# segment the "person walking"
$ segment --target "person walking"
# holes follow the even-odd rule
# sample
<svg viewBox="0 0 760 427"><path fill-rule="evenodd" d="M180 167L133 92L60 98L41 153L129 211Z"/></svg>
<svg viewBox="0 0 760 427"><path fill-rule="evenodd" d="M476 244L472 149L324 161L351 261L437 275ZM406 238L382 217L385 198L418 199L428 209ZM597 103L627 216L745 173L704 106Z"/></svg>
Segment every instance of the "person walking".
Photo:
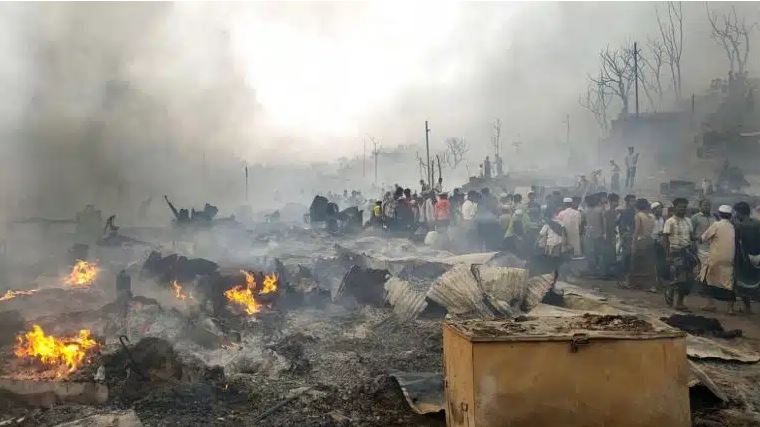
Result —
<svg viewBox="0 0 760 427"><path fill-rule="evenodd" d="M720 219L712 223L700 237L700 241L709 243L709 256L707 260L707 265L704 269L704 275L700 278L705 286L705 295L709 301L703 310L712 312L716 312L715 299L728 302L727 313L733 316L736 297L734 290L734 263L736 239L734 226L730 221L732 214L732 208L727 205L721 205L718 210Z"/></svg>

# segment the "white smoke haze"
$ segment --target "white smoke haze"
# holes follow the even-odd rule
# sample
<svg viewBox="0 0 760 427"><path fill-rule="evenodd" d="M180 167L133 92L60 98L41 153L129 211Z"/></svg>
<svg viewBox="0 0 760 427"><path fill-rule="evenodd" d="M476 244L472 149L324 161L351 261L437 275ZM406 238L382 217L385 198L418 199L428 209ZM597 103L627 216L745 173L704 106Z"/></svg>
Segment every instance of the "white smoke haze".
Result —
<svg viewBox="0 0 760 427"><path fill-rule="evenodd" d="M311 168L308 164L363 156L365 136L375 137L386 150L399 144L424 145L424 120L430 120L432 150L441 151L445 137L464 137L470 146L469 163L477 169L478 160L490 152L491 121L501 117L506 149L519 137L524 149L517 166L542 168L566 164L565 115L571 115L571 144L591 159L596 151L598 132L591 116L578 105L578 95L585 90L588 75L597 72L599 50L658 36L654 9L662 3L551 3L349 2L263 3L3 3L0 7L0 22L5 30L0 60L2 155L2 213L8 217L39 216L69 218L87 202L128 217L150 195L158 206L164 193L186 207L212 201L227 214L244 201L243 164L250 164L252 202L270 200L274 192L303 192L306 200L316 191L366 188L373 181L369 172L362 181L320 180L316 177L337 174L334 164ZM711 38L703 3L684 3L684 94L701 93L712 78L724 76L729 66L721 49ZM384 166L379 182L405 181L408 187L418 178L417 164ZM756 3L738 4L737 8L753 21L760 17ZM753 54L748 69L757 70L759 55ZM730 4L710 5L724 11Z"/></svg>

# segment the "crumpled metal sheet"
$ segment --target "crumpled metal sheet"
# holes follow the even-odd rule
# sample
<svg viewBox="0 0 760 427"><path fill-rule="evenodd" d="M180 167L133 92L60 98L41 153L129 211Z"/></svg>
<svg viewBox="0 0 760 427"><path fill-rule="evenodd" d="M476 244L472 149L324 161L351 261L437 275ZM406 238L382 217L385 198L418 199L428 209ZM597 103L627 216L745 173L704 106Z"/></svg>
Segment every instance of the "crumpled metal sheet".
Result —
<svg viewBox="0 0 760 427"><path fill-rule="evenodd" d="M537 306L542 300L546 294L552 287L556 280L554 273L546 274L532 277L527 280L525 295L522 302L522 307L523 311L528 312Z"/></svg>
<svg viewBox="0 0 760 427"><path fill-rule="evenodd" d="M438 412L444 410L444 393L443 374L440 372L404 372L393 370L388 374L396 380L400 386L407 402L414 411L419 414L425 414Z"/></svg>
<svg viewBox="0 0 760 427"><path fill-rule="evenodd" d="M729 361L737 361L747 363L755 363L760 361L760 354L754 352L746 351L724 345L716 341L703 337L687 334L686 342L687 344L687 356L699 359L717 359Z"/></svg>
<svg viewBox="0 0 760 427"><path fill-rule="evenodd" d="M440 261L447 264L451 265L464 264L485 264L496 256L500 252L486 252L484 253L473 253L453 256L441 259Z"/></svg>
<svg viewBox="0 0 760 427"><path fill-rule="evenodd" d="M392 277L385 283L384 288L386 292L386 300L393 308L394 315L401 321L407 321L415 318L428 306L425 293L414 289L409 282L396 277Z"/></svg>
<svg viewBox="0 0 760 427"><path fill-rule="evenodd" d="M478 282L473 274L469 265L465 264L457 264L436 280L427 293L427 297L446 308L449 313L457 315L462 315L470 313L474 313L483 318L490 318L495 315L494 311L485 303L486 297Z"/></svg>
<svg viewBox="0 0 760 427"><path fill-rule="evenodd" d="M690 374L688 384L689 388L701 385L707 389L717 398L724 402L728 402L728 397L720 387L695 363L689 360Z"/></svg>
<svg viewBox="0 0 760 427"><path fill-rule="evenodd" d="M480 280L481 289L489 296L498 300L505 302L510 305L516 304L519 308L520 303L525 295L528 278L528 269L478 265L473 268Z"/></svg>

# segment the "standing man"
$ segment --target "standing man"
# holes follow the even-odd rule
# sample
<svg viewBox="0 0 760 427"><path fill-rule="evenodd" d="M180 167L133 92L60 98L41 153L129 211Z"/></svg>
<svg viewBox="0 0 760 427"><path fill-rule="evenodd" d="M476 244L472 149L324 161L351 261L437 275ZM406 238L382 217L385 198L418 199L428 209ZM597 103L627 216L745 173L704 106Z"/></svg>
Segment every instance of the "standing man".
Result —
<svg viewBox="0 0 760 427"><path fill-rule="evenodd" d="M735 228L737 240L737 247L735 259L736 291L737 295L743 299L745 315L750 313L750 297L748 289L753 288L760 280L760 268L757 267L760 263L760 221L751 217L751 210L749 205L745 202L740 202L734 205L735 217Z"/></svg>
<svg viewBox="0 0 760 427"><path fill-rule="evenodd" d="M496 176L502 176L503 174L503 160L501 156L497 153L495 156L495 160Z"/></svg>
<svg viewBox="0 0 760 427"><path fill-rule="evenodd" d="M714 299L724 300L728 302L727 314L734 314L734 307L736 296L734 290L734 271L735 239L735 230L733 225L730 221L732 214L732 208L727 205L721 205L718 210L720 220L713 222L701 236L700 241L709 243L709 257L702 281L706 287L707 306L702 308L706 311L716 312Z"/></svg>
<svg viewBox="0 0 760 427"><path fill-rule="evenodd" d="M573 199L569 197L563 198L564 209L557 216L557 218L565 228L566 232L568 246L570 246L573 250L573 256L576 258L582 258L582 252L580 238L581 214L578 210L573 208Z"/></svg>
<svg viewBox="0 0 760 427"><path fill-rule="evenodd" d="M667 268L665 252L665 248L663 244L663 232L665 220L663 216L663 205L659 202L654 202L651 207L655 222L653 231L652 232L652 237L654 241L655 253L657 272L657 283L659 284L667 278Z"/></svg>
<svg viewBox="0 0 760 427"><path fill-rule="evenodd" d="M489 159L489 156L486 156L483 166L484 173L484 177L487 179L491 179L491 163Z"/></svg>
<svg viewBox="0 0 760 427"><path fill-rule="evenodd" d="M665 294L666 302L677 310L688 311L683 302L685 296L689 294L693 283L693 270L696 263L696 258L693 248L693 228L690 220L685 216L689 201L683 198L676 198L673 202L674 215L666 220L663 231L663 240L666 251L666 258L670 272L670 282Z"/></svg>
<svg viewBox="0 0 760 427"><path fill-rule="evenodd" d="M620 166L616 164L615 160L610 160L610 187L611 185L610 191L615 192L620 191Z"/></svg>
<svg viewBox="0 0 760 427"><path fill-rule="evenodd" d="M629 273L632 247L633 243L633 235L635 224L635 210L634 206L636 199L635 195L630 194L625 196L624 201L625 205L618 217L618 230L620 238L621 258L622 263L620 271L620 279Z"/></svg>
<svg viewBox="0 0 760 427"><path fill-rule="evenodd" d="M605 248L604 250L605 258L604 262L605 266L605 275L615 275L617 262L617 227L619 211L619 195L615 193L608 194L608 205L604 212L604 230Z"/></svg>
<svg viewBox="0 0 760 427"><path fill-rule="evenodd" d="M586 196L586 203L585 218L586 222L585 235L586 249L590 273L595 276L602 276L606 274L605 269L605 258L604 251L605 247L604 234L604 213L603 209L600 205L600 201L597 195Z"/></svg>
<svg viewBox="0 0 760 427"><path fill-rule="evenodd" d="M625 158L626 172L626 188L633 188L639 155L639 153L634 153L634 147L630 146L628 149L628 154Z"/></svg>
<svg viewBox="0 0 760 427"><path fill-rule="evenodd" d="M705 275L709 264L710 246L709 241L705 241L699 238L716 221L715 217L711 215L711 203L709 199L702 199L699 203L699 207L700 211L691 217L691 221L693 229L692 234L695 238L699 240L697 244L697 256L700 262L700 270L698 280L701 284L705 279Z"/></svg>

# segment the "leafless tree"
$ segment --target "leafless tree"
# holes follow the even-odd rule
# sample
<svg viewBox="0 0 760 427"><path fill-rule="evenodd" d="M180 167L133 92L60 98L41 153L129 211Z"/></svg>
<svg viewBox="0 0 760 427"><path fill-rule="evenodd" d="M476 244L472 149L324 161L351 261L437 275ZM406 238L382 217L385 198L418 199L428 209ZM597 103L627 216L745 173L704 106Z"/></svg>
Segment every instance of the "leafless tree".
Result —
<svg viewBox="0 0 760 427"><path fill-rule="evenodd" d="M444 153L441 154L441 158L447 163L451 169L456 169L458 165L464 161L466 154L469 150L469 148L464 138L458 137L450 137L445 140L446 149Z"/></svg>
<svg viewBox="0 0 760 427"><path fill-rule="evenodd" d="M661 104L664 96L664 91L662 83L662 69L667 60L666 55L666 50L661 42L658 40L650 38L647 42L648 51L646 55L642 55L642 63L648 82L647 88L657 95L657 105L655 109Z"/></svg>
<svg viewBox="0 0 760 427"><path fill-rule="evenodd" d="M591 112L603 136L607 134L609 130L608 109L611 99L611 93L606 87L600 84L590 81L585 94L579 96L579 103L582 107Z"/></svg>
<svg viewBox="0 0 760 427"><path fill-rule="evenodd" d="M667 2L667 17L661 17L659 9L655 9L660 36L662 43L661 45L665 54L665 60L670 70L674 93L677 101L681 99L682 95L681 60L683 49L683 24L684 20L681 2Z"/></svg>
<svg viewBox="0 0 760 427"><path fill-rule="evenodd" d="M711 25L712 30L711 35L713 39L723 47L728 58L731 72L744 73L749 55L750 47L750 37L755 28L756 23L747 23L745 15L739 18L733 5L728 13L714 13L710 11L709 7L706 2L706 12Z"/></svg>
<svg viewBox="0 0 760 427"><path fill-rule="evenodd" d="M600 73L598 78L589 76L589 80L596 85L606 88L611 94L620 99L622 106L622 110L623 114L628 114L628 102L631 88L634 83L634 59L632 43L630 48L623 48L611 49L609 46L600 52Z"/></svg>

